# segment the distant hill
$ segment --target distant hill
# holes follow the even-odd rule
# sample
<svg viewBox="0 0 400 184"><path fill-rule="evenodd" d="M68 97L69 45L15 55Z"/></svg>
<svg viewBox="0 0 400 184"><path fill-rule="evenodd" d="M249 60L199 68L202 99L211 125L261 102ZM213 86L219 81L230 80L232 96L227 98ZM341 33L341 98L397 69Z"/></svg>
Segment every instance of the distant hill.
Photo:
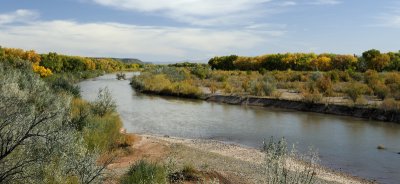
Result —
<svg viewBox="0 0 400 184"><path fill-rule="evenodd" d="M127 64L146 64L146 63L138 59L134 58L111 58L119 61L120 61Z"/></svg>
<svg viewBox="0 0 400 184"><path fill-rule="evenodd" d="M144 62L138 59L134 58L107 58L110 59L116 60L127 64L151 64L148 62ZM101 57L99 58L93 58L96 59L104 59L107 57Z"/></svg>

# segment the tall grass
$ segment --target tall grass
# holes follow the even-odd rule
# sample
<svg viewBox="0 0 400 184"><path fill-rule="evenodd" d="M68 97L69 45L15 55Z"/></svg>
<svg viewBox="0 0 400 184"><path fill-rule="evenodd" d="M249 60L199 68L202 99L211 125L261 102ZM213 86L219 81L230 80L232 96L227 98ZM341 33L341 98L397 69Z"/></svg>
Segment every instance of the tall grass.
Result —
<svg viewBox="0 0 400 184"><path fill-rule="evenodd" d="M144 160L141 160L131 166L127 173L122 177L120 183L123 184L166 184L167 182L168 175L166 167L158 165L154 163L150 163Z"/></svg>

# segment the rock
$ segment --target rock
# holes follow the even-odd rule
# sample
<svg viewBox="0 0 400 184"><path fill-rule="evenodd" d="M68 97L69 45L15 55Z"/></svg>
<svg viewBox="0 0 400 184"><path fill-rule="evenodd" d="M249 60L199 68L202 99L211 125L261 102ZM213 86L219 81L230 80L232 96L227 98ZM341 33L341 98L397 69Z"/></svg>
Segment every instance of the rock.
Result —
<svg viewBox="0 0 400 184"><path fill-rule="evenodd" d="M377 148L378 149L380 150L384 150L386 148L382 145L378 145Z"/></svg>
<svg viewBox="0 0 400 184"><path fill-rule="evenodd" d="M122 134L126 134L126 129L124 128L120 128L120 133Z"/></svg>

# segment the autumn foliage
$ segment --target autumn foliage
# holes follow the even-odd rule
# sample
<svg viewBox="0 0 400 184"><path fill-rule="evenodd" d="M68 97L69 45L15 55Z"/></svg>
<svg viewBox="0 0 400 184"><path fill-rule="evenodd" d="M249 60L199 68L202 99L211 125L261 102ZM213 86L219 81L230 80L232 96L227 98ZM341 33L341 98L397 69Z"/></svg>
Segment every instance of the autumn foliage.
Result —
<svg viewBox="0 0 400 184"><path fill-rule="evenodd" d="M388 70L386 71L399 70L400 68L400 52L381 53L380 51L373 49L363 53L362 56L350 55L332 54L326 53L317 55L313 53L296 53L274 54L269 54L253 57L235 56L237 55L215 57L211 58L208 63L213 69L228 70L242 70L246 71L250 70L255 71L270 70L278 70L315 71L322 71L339 70L343 71L348 70L365 71L369 69L379 71Z"/></svg>
<svg viewBox="0 0 400 184"><path fill-rule="evenodd" d="M126 64L119 61L115 59L109 58L91 58L87 57L73 56L61 55L54 52L51 52L47 54L39 54L32 50L25 51L25 50L13 48L4 48L0 47L0 61L7 62L15 63L19 60L29 61L31 63L33 71L38 74L42 77L46 77L50 76L54 73L73 72L92 71L97 70L109 72L122 70L127 69L138 69L140 65L136 64Z"/></svg>

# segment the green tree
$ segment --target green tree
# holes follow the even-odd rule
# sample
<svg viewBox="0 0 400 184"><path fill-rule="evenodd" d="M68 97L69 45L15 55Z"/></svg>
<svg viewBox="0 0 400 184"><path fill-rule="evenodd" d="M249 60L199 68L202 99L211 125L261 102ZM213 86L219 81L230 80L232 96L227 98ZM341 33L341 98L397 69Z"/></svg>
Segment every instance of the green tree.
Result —
<svg viewBox="0 0 400 184"><path fill-rule="evenodd" d="M364 59L366 63L366 65L368 69L372 69L377 71L381 71L386 67L389 65L390 60L390 56L387 54L381 54L379 50L373 49L372 49L363 53L362 56Z"/></svg>
<svg viewBox="0 0 400 184"><path fill-rule="evenodd" d="M50 69L55 72L61 72L63 68L63 62L61 57L55 52L50 52L50 53L42 55L41 64L43 66Z"/></svg>

